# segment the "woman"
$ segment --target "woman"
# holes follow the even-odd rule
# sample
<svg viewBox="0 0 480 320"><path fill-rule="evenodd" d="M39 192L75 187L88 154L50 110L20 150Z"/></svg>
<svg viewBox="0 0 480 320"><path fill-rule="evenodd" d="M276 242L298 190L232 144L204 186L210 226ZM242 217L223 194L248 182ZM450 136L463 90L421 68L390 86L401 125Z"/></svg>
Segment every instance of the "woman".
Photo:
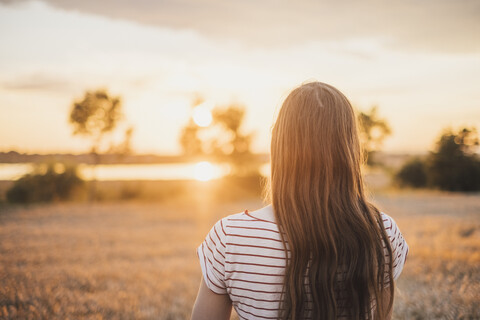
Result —
<svg viewBox="0 0 480 320"><path fill-rule="evenodd" d="M273 128L271 146L271 205L256 211L231 215L217 222L197 251L202 269L203 277L191 319L229 319L232 305L241 319L391 319L394 294L394 282L400 274L408 253L408 247L393 219L377 210L366 198L361 173L362 157L353 109L346 97L334 87L323 83L315 82L302 85L291 92L283 104Z"/></svg>

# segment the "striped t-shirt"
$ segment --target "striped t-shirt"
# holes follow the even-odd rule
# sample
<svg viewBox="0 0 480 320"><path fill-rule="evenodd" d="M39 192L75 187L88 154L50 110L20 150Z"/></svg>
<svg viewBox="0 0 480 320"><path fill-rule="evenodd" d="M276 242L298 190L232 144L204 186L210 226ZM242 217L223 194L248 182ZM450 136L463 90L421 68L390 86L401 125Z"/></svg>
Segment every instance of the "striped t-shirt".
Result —
<svg viewBox="0 0 480 320"><path fill-rule="evenodd" d="M277 319L278 315L286 261L285 254L278 227L275 221L273 207L269 205L257 211L234 214L219 220L212 228L203 243L198 247L197 252L206 285L214 292L218 294L228 294L237 313L241 319ZM394 260L393 265L393 276L396 280L402 271L408 252L408 247L394 220L386 214L382 213L383 222L391 243Z"/></svg>

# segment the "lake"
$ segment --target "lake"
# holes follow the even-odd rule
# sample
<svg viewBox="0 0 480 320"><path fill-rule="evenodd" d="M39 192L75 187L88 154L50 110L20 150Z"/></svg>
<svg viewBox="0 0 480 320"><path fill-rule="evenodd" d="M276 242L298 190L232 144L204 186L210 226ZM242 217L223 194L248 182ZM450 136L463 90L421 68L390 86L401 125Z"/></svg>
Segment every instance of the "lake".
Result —
<svg viewBox="0 0 480 320"><path fill-rule="evenodd" d="M197 180L204 181L221 178L230 172L230 166L227 164L217 164L206 161L191 163L174 163L152 164L126 164L104 165L97 165L94 169L94 165L80 164L78 168L80 176L86 180L91 180L94 175L101 181L128 180ZM16 180L33 169L33 163L0 163L0 180ZM269 164L264 164L261 168L261 173L268 176L270 168Z"/></svg>

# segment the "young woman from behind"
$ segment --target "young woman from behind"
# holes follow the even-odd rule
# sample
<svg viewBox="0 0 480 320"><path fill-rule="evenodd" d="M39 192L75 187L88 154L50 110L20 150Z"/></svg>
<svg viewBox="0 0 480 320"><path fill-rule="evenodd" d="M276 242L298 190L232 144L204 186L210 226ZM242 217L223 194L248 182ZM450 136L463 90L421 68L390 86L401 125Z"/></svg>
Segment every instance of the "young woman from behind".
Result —
<svg viewBox="0 0 480 320"><path fill-rule="evenodd" d="M394 283L402 271L408 252L408 247L394 220L366 200L361 172L362 154L359 142L354 111L348 99L336 88L320 82L311 82L294 89L284 102L272 131L271 150L271 173L270 190L271 204L259 210L231 215L218 221L197 250L203 275L199 291L191 319L229 319L232 305L241 319L369 319L390 319L393 307Z"/></svg>

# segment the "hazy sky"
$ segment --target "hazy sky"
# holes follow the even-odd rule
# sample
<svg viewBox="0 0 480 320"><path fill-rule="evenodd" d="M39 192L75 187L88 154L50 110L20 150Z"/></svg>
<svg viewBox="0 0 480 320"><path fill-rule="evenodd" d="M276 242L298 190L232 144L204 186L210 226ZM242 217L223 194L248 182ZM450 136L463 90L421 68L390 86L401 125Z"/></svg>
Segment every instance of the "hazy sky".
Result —
<svg viewBox="0 0 480 320"><path fill-rule="evenodd" d="M12 149L31 152L87 151L89 142L72 136L67 120L71 104L87 90L103 87L123 99L127 123L135 126L133 145L137 152L179 153L178 136L180 128L187 122L191 112L190 104L198 93L216 105L233 101L243 103L248 107L245 129L256 131L254 150L268 152L271 124L282 101L292 88L306 80L317 80L331 84L342 90L356 107L364 110L376 103L392 126L393 134L385 143L385 150L399 152L420 152L429 150L444 127L480 126L480 1L433 0L413 1L347 1L199 0L75 1L71 0L11 1L0 0L0 152Z"/></svg>

